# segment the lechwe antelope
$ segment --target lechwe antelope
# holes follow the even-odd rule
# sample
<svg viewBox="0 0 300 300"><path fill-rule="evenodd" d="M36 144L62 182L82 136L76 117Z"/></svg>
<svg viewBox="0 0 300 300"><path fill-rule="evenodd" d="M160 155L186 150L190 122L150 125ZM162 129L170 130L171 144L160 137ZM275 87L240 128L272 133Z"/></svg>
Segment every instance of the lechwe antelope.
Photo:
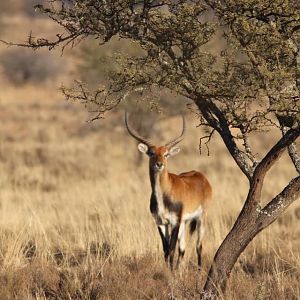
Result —
<svg viewBox="0 0 300 300"><path fill-rule="evenodd" d="M154 219L155 219L162 242L165 260L173 270L173 263L176 244L178 239L179 246L178 253L177 268L185 252L185 227L189 222L191 235L196 229L197 233L196 249L199 269L201 266L202 239L204 234L204 212L207 204L210 200L212 195L212 189L210 184L204 175L196 171L192 171L186 172L176 175L167 171L167 159L179 153L180 148L176 146L179 142L183 140L185 132L185 121L183 116L183 126L181 135L163 146L156 146L138 134L129 127L127 113L125 113L125 123L129 134L139 142L138 149L149 156L149 172L152 191L150 201L150 210Z"/></svg>

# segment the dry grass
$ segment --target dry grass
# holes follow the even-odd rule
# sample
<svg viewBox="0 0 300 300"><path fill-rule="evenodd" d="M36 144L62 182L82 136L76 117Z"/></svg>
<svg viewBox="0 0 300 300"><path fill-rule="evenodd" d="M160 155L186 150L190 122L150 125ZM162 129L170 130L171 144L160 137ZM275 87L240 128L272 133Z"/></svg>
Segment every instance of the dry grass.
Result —
<svg viewBox="0 0 300 300"><path fill-rule="evenodd" d="M210 144L211 156L199 155L198 142L201 133L191 116L189 120L188 136L182 144L183 152L170 161L170 170L176 172L197 168L207 175L214 189L214 202L210 208L206 234L204 241L204 269L200 272L196 271L193 240L188 250L181 272L171 274L164 265L159 237L148 208L150 191L146 158L141 165L136 165L137 151L134 141L126 134L121 115L112 115L103 121L92 124L86 123L87 115L80 106L66 103L56 89L58 82L39 87L27 85L18 90L1 79L0 110L0 272L0 299L187 299L198 297L214 253L235 220L247 193L247 182L217 138ZM300 206L296 203L276 222L258 236L245 251L234 269L224 299L300 299L300 228ZM266 181L264 196L266 200L276 194L295 175L286 155L271 172ZM178 132L179 119L174 118L160 124L166 139ZM276 138L270 133L264 138L256 137L255 142L261 154Z"/></svg>

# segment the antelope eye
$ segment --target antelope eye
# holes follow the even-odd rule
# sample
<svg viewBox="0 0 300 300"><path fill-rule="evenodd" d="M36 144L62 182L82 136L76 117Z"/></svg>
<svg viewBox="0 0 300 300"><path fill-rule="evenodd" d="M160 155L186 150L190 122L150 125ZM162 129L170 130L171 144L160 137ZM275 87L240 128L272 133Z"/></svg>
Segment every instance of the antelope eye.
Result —
<svg viewBox="0 0 300 300"><path fill-rule="evenodd" d="M154 157L155 153L151 151L149 151L148 154L149 157Z"/></svg>
<svg viewBox="0 0 300 300"><path fill-rule="evenodd" d="M164 157L167 158L171 155L169 154L168 152L164 154Z"/></svg>

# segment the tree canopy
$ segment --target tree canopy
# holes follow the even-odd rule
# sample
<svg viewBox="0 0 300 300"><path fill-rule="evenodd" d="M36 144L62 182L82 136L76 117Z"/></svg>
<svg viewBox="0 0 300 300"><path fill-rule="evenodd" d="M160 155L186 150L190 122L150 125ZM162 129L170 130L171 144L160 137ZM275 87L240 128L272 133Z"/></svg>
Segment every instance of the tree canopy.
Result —
<svg viewBox="0 0 300 300"><path fill-rule="evenodd" d="M107 43L116 36L120 39L129 39L139 45L142 50L139 56L115 55L119 66L109 75L109 84L105 87L100 87L94 92L88 90L85 85L80 83L71 89L64 89L66 96L77 99L89 105L94 105L98 117L115 107L131 93L139 91L142 95L166 88L194 101L202 114L202 124L227 137L225 143L241 169L250 178L257 160L250 147L248 135L252 131L263 130L271 126L278 126L285 131L299 122L300 103L299 98L299 78L300 4L297 0L231 1L206 1L202 0L186 1L154 1L120 0L114 1L98 0L65 1L61 0L35 6L60 25L66 32L57 34L57 39L51 40L29 36L27 45L33 48L62 46L75 45L83 39L90 37L98 40L100 45ZM235 138L243 139L244 149L239 149L235 143ZM222 45L212 51L208 51L217 40ZM294 161L299 172L299 160L294 152ZM232 133L233 128L237 129Z"/></svg>

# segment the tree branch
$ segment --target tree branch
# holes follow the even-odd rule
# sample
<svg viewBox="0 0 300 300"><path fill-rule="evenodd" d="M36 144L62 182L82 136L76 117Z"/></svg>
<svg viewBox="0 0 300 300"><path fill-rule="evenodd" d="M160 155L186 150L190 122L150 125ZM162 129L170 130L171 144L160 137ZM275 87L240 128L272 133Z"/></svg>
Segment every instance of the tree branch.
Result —
<svg viewBox="0 0 300 300"><path fill-rule="evenodd" d="M300 173L300 158L298 153L297 150L295 143L291 143L288 147L288 152L291 159L295 167L295 168L299 175ZM282 133L285 134L287 132L288 128L284 126L282 126Z"/></svg>
<svg viewBox="0 0 300 300"><path fill-rule="evenodd" d="M255 209L259 214L261 211L259 205L261 198L261 192L265 175L274 164L281 156L286 148L298 138L300 134L300 125L297 128L289 130L271 149L258 165L255 169L251 182L249 192L247 199L245 203L244 209L247 210L247 213L252 213Z"/></svg>
<svg viewBox="0 0 300 300"><path fill-rule="evenodd" d="M27 43L20 43L8 42L0 39L0 43L1 42L8 46L15 46L22 47L31 48L35 50L45 47L49 49L50 50L54 49L57 46L61 46L62 44L62 52L66 46L73 42L82 35L81 31L76 33L70 34L64 37L63 36L62 34L57 34L57 39L53 41L49 41L48 39L40 38L35 39L30 32L27 41Z"/></svg>
<svg viewBox="0 0 300 300"><path fill-rule="evenodd" d="M249 137L248 133L242 130L243 145L245 149L245 152L247 156L251 161L252 162L254 167L258 164L258 161L253 154L251 148L250 144Z"/></svg>
<svg viewBox="0 0 300 300"><path fill-rule="evenodd" d="M295 143L292 143L292 144L288 146L288 152L291 159L295 167L296 171L297 171L299 175L300 173L300 157L297 151L297 149Z"/></svg>
<svg viewBox="0 0 300 300"><path fill-rule="evenodd" d="M266 227L276 220L288 207L291 204L295 201L300 197L300 175L289 182L289 184L274 198L261 210L258 220L261 224L262 228Z"/></svg>
<svg viewBox="0 0 300 300"><path fill-rule="evenodd" d="M269 170L277 159L279 159L282 153L284 152L285 148L292 144L299 136L300 134L300 126L295 127L297 128L293 128L287 131L283 136L271 149L258 165L255 170L253 177L253 181L259 180L263 180L263 179L265 175Z"/></svg>
<svg viewBox="0 0 300 300"><path fill-rule="evenodd" d="M254 168L247 162L247 155L242 151L238 147L232 135L227 121L224 115L220 109L216 105L216 104L211 101L198 97L196 103L203 116L209 124L212 127L219 133L223 140L228 150L235 161L241 170L247 177L250 181L253 174Z"/></svg>

